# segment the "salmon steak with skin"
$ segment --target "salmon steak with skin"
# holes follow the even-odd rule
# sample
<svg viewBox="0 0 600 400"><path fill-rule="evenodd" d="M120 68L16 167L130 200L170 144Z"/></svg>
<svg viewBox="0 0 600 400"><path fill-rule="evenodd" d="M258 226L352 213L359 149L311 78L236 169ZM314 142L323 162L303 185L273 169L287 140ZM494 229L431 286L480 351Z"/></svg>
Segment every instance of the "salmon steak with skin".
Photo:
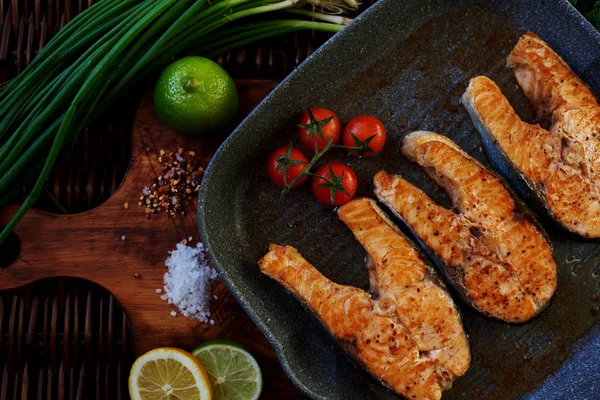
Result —
<svg viewBox="0 0 600 400"><path fill-rule="evenodd" d="M470 351L459 313L445 288L409 241L389 221L372 199L356 199L341 207L338 212L341 219L348 225L370 256L369 275L372 290L376 293L376 297L358 288L336 284L325 277L292 247L271 245L268 253L259 262L261 271L285 287L314 313L326 329L352 357L376 378L397 393L411 399L440 399L444 390L449 388L455 378L464 375L470 364Z"/></svg>
<svg viewBox="0 0 600 400"><path fill-rule="evenodd" d="M521 87L535 109L538 121L547 129L521 120L495 83L486 77L476 77L471 80L462 100L482 137L487 153L503 176L524 196L530 197L554 219L567 230L587 238L600 238L600 106L596 98L589 88L549 46L535 34L529 32L521 38L509 56L507 61Z"/></svg>
<svg viewBox="0 0 600 400"><path fill-rule="evenodd" d="M340 207L337 212L339 217L353 233L357 240L367 252L369 259L368 268L371 291L379 296L379 302L388 297L395 308L395 316L402 325L408 329L419 347L419 351L437 362L455 376L462 376L470 366L470 354L467 339L462 326L461 319L454 302L430 265L425 263L416 249L404 236L372 199L359 198Z"/></svg>
<svg viewBox="0 0 600 400"><path fill-rule="evenodd" d="M551 246L524 207L516 201L500 179L467 154L448 138L433 132L413 132L403 139L402 152L411 160L422 166L435 182L446 190L457 213L436 203L422 191L398 175L391 175L381 170L374 178L374 191L378 198L411 229L420 242L434 257L445 274L469 304L484 314L507 322L518 323L527 321L545 309L556 289L557 273Z"/></svg>

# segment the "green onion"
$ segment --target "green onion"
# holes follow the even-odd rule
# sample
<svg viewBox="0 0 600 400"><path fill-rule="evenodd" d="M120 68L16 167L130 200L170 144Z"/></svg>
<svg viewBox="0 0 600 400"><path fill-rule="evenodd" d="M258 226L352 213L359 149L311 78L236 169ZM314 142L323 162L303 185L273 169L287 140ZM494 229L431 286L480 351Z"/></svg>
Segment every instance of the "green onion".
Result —
<svg viewBox="0 0 600 400"><path fill-rule="evenodd" d="M339 25L345 25L352 21L351 19L340 15L332 15L301 9L291 8L286 10L286 12L299 15L303 15L314 19Z"/></svg>
<svg viewBox="0 0 600 400"><path fill-rule="evenodd" d="M313 30L336 33L350 20L341 16L334 16L295 8L301 0L219 0L215 1L195 0L102 0L74 18L50 41L27 68L18 76L0 87L0 207L24 184L30 190L24 202L0 234L1 244L43 192L44 186L62 148L76 137L83 128L98 118L139 82L146 77L157 73L177 55L194 54L212 57L222 53L266 38L302 30ZM355 3L351 0L310 0L309 3L331 10L347 9ZM255 19L259 15L275 13L279 11L286 11L301 19ZM252 22L244 21L252 17Z"/></svg>
<svg viewBox="0 0 600 400"><path fill-rule="evenodd" d="M325 24L320 22L288 20L270 21L278 23L272 26L264 27L257 27L252 30L233 34L218 41L210 42L204 47L197 46L206 57L214 57L224 52L251 44L257 40L261 40L301 30L317 30L325 32L336 33L343 27L339 25Z"/></svg>
<svg viewBox="0 0 600 400"><path fill-rule="evenodd" d="M68 214L68 211L58 200L47 188L44 188L44 193L59 210L64 214Z"/></svg>

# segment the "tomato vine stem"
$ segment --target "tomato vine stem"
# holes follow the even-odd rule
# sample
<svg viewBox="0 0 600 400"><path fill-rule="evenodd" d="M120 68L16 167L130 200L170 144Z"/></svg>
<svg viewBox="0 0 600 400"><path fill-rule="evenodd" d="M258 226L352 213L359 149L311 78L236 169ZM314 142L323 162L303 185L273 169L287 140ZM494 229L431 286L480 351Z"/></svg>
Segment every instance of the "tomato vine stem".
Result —
<svg viewBox="0 0 600 400"><path fill-rule="evenodd" d="M334 137L331 137L328 141L324 148L320 151L316 150L312 158L306 166L299 175L290 182L285 185L281 193L281 196L285 196L289 192L296 182L300 180L303 176L315 176L310 171L314 166L319 159L333 146L332 142Z"/></svg>
<svg viewBox="0 0 600 400"><path fill-rule="evenodd" d="M308 131L308 137L312 137L314 144L314 153L312 158L298 176L288 183L284 176L284 187L281 193L282 197L286 195L301 178L308 176L323 179L329 185L335 185L334 180L325 178L322 176L313 174L311 171L318 160L328 151L332 148L342 148L348 150L348 154L357 153L360 161L366 153L371 153L378 156L378 153L369 148L369 144L376 135L371 136L362 141L356 137L352 132L350 134L356 145L350 146L333 144L334 136L330 137L326 144L320 152L318 149L318 138L325 139L322 129L334 118L330 117L321 120L317 120L309 107L308 112L310 122L307 124L298 124L297 126ZM291 151L291 144L287 151Z"/></svg>

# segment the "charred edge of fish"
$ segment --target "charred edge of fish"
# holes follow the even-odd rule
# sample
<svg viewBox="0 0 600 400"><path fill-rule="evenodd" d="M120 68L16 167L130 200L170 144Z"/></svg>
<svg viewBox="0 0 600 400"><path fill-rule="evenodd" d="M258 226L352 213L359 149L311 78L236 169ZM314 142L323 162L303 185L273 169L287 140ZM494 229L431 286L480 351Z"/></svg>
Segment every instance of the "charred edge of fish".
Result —
<svg viewBox="0 0 600 400"><path fill-rule="evenodd" d="M420 239L405 221L394 211L393 207L387 205L387 204L381 197L376 194L379 201L374 204L379 207L379 210L375 209L378 215L388 224L405 240L416 250L427 270L427 274L424 279L428 279L437 284L444 289L449 289L445 283L446 279L441 279L436 272L439 268L433 261L428 248L422 243ZM455 308L459 313L462 319L462 314L460 308L455 305ZM399 220L402 224L397 224L394 220ZM385 209L380 206L381 205L385 206ZM389 209L389 213L384 211ZM407 231L408 235L404 232Z"/></svg>
<svg viewBox="0 0 600 400"><path fill-rule="evenodd" d="M559 229L563 232L580 237L573 232L569 230L556 219L545 201L545 190L542 184L536 183L527 178L512 162L489 131L480 120L478 112L474 107L467 92L465 93L461 100L468 112L476 129L481 137L484 149L489 160L497 173L495 175L500 178L507 190L518 205L518 211L526 215L528 219L542 234L549 243L549 237L541 222ZM531 210L535 210L535 215Z"/></svg>
<svg viewBox="0 0 600 400"><path fill-rule="evenodd" d="M444 290L448 291L451 298L455 295L461 298L463 302L470 304L470 300L465 296L454 279L459 279L458 275L453 276L448 273L445 266L439 261L435 255L421 240L410 227L401 216L396 213L394 209L390 206L374 191L378 201L373 200L374 211L404 239L418 254L426 269L427 273L424 278L438 285ZM453 309L454 308L463 322L463 310L452 300ZM368 291L373 300L377 300L380 294L375 291ZM460 272L455 268L448 267L448 270L456 270ZM365 264L365 268L368 268L368 260ZM367 257L374 262L370 257L367 251ZM449 281L450 285L445 284ZM441 272L441 278L438 272ZM465 330L465 335L468 336ZM464 330L464 323L462 325Z"/></svg>
<svg viewBox="0 0 600 400"><path fill-rule="evenodd" d="M353 368L363 376L371 378L391 391L395 393L397 392L377 376L371 372L367 365L362 362L359 357L353 340L346 340L336 337L327 327L315 311L302 299L294 294L292 290L285 284L269 277L269 280L276 284L276 286L284 290L287 295L293 298L295 302L299 304L309 317L319 327L316 329L321 329L332 342L337 345L332 346L339 355L349 360ZM277 352L279 357L279 350ZM269 337L267 338L271 341Z"/></svg>
<svg viewBox="0 0 600 400"><path fill-rule="evenodd" d="M392 392L397 393L394 389L374 373L370 369L358 356L356 347L353 340L346 340L338 338L332 333L314 310L309 306L307 302L294 294L287 284L278 281L269 277L269 280L291 297L297 302L310 318L326 335L332 341L338 345L332 346L339 355L349 360L354 370L364 377L373 379L379 384L383 386ZM367 292L371 295L371 300L374 304L376 300L372 293ZM281 356L277 346L275 346L278 356ZM270 336L266 338L271 342ZM264 276L269 276L263 273ZM288 371L286 367L283 368Z"/></svg>
<svg viewBox="0 0 600 400"><path fill-rule="evenodd" d="M531 192L530 187L540 186L535 192L543 192L542 186L529 181L517 170L502 151L499 146L496 146L502 157L498 159L498 163L505 163L507 168L511 171L508 176L522 177L521 183L524 187L521 193L517 193L505 178L495 171L485 166L466 152L454 142L446 138L446 141L439 141L446 144L460 153L480 168L484 170L499 181L515 202L514 216L513 220L518 220L522 219L529 222L540 231L550 246L549 237L538 219L522 199L529 198ZM422 167L435 183L436 179L441 180L449 180L434 167L430 166ZM486 133L481 135L488 158L492 159L493 152L487 150L485 138L493 139L481 124L480 125ZM453 204L451 210L456 214L461 214L460 210ZM535 198L530 201L540 201ZM465 98L461 99L464 105ZM469 102L469 106L473 105ZM465 107L469 108L465 103ZM439 187L444 185L436 185Z"/></svg>
<svg viewBox="0 0 600 400"><path fill-rule="evenodd" d="M514 202L515 206L513 210L513 221L525 220L535 227L545 240L554 254L554 250L548 234L534 212L527 206L524 199L529 199L530 202L537 202L536 207L541 208L542 216L546 219L550 218L555 223L547 213L547 209L543 207L541 201L536 197L532 198L530 195L529 186L530 181L525 178L508 159L497 145L499 163L506 163L506 169L510 169L506 177L502 175L496 170L492 170L482 165L486 171L500 182ZM516 180L520 177L522 184L526 186L529 193L521 194L514 189L512 183L506 178L510 176L514 176ZM484 140L487 157L491 159ZM493 162L494 166L497 163Z"/></svg>
<svg viewBox="0 0 600 400"><path fill-rule="evenodd" d="M393 206L389 205L380 195L375 192L377 197L396 218L400 222L400 226L404 229L409 232L410 237L404 237L412 244L417 243L419 247L415 247L422 257L424 254L430 262L424 261L429 269L433 263L436 269L448 284L441 286L450 288L451 292L459 298L469 307L479 313L493 319L514 325L519 325L527 323L545 311L551 303L554 296L545 304L539 307L529 320L521 322L510 322L492 315L476 306L470 298L466 295L467 289L461 282L464 282L464 270L460 268L456 268L450 265L439 257L420 237L412 227L400 214L396 212ZM540 233L554 255L554 250L548 235L534 215L526 206L523 202L507 184L506 181L492 171L487 170L490 174L496 177L503 185L515 202L514 217L521 217L533 225ZM462 319L461 309L455 303L455 307L459 312ZM476 238L481 232L476 228L478 235L471 231ZM432 274L439 283L439 277L435 274Z"/></svg>
<svg viewBox="0 0 600 400"><path fill-rule="evenodd" d="M415 248L422 258L429 271L430 278L434 279L444 288L450 291L452 297L456 296L460 298L462 302L479 312L488 315L475 307L470 299L465 295L465 289L460 286L459 282L463 281L462 269L452 267L438 257L433 250L429 248L426 244L412 228L410 224L395 211L393 206L389 205L377 192L376 195L380 201L395 217L401 227L408 232L410 236L404 235L407 240ZM461 309L456 303L454 305L462 320L463 313ZM435 272L434 269L443 277L443 282Z"/></svg>

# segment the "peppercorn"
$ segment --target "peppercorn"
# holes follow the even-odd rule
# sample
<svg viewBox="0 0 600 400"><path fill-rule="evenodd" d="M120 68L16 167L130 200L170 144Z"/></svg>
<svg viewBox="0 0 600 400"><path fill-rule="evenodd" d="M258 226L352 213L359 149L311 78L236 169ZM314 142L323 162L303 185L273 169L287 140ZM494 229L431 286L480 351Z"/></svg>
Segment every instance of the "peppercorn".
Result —
<svg viewBox="0 0 600 400"><path fill-rule="evenodd" d="M179 213L184 216L190 208L195 208L197 201L196 196L190 196L191 192L198 193L204 169L193 157L197 154L193 151L185 151L182 147L168 154L164 150L160 149L158 158L162 168L162 174L153 179L152 183L144 188L137 205L145 207L146 217L150 218L151 213L164 213L173 218ZM123 206L128 209L129 204Z"/></svg>

